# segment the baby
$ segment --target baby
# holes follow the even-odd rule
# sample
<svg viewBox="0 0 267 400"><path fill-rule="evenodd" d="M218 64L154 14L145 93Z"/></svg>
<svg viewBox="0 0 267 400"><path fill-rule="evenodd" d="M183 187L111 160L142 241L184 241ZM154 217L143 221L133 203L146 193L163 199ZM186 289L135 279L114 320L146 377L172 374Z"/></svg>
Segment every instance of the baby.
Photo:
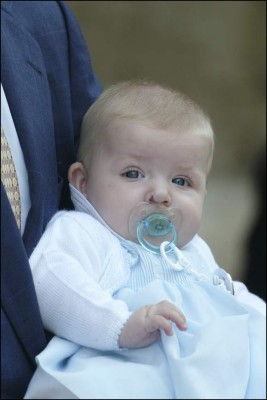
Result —
<svg viewBox="0 0 267 400"><path fill-rule="evenodd" d="M265 398L265 303L247 290L241 282L232 282L230 276L217 265L208 246L198 235L206 192L207 179L212 163L214 148L214 136L210 121L200 107L184 95L172 89L150 82L120 82L107 89L91 107L84 117L78 159L69 169L70 188L75 211L61 211L54 216L30 259L41 314L45 328L56 335L37 359L38 368L24 398L223 398Z"/></svg>

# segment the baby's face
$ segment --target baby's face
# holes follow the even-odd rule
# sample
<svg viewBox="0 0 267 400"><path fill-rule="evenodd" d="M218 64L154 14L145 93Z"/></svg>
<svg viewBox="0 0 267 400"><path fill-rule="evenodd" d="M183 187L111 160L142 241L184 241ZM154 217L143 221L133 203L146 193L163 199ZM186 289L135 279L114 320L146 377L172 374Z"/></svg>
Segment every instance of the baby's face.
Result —
<svg viewBox="0 0 267 400"><path fill-rule="evenodd" d="M95 148L85 187L87 198L110 227L113 230L126 239L132 239L129 233L129 217L133 209L141 202L147 202L160 207L174 207L179 209L183 222L179 228L179 239L178 246L182 247L192 239L199 229L206 190L206 179L211 145L207 139L189 132L178 132L174 130L162 130L153 128L136 121L117 119L110 123Z"/></svg>

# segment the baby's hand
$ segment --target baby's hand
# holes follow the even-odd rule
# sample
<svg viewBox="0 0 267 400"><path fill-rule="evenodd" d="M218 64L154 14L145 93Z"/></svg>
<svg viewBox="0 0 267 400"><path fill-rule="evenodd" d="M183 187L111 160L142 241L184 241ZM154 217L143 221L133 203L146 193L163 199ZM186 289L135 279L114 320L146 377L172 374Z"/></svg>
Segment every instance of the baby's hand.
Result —
<svg viewBox="0 0 267 400"><path fill-rule="evenodd" d="M179 329L184 330L186 329L186 322L185 317L181 311L173 304L165 300L157 304L144 306L134 311L124 326L119 337L119 346L129 348L140 348L148 346L160 338L160 333L159 329L163 329L165 333L170 337L173 333L172 327L169 321L173 321Z"/></svg>

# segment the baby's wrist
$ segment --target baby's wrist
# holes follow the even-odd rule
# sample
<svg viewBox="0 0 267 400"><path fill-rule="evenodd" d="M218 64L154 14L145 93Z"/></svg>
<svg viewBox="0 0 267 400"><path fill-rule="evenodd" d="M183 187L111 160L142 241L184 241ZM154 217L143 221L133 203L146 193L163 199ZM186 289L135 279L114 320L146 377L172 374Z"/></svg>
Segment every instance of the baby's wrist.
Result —
<svg viewBox="0 0 267 400"><path fill-rule="evenodd" d="M121 324L120 329L117 336L117 344L118 350L124 350L128 348L125 344L124 346L124 339L122 338L122 334L124 337L123 331L125 331L125 327L126 327L128 321L132 314L132 312L130 312Z"/></svg>

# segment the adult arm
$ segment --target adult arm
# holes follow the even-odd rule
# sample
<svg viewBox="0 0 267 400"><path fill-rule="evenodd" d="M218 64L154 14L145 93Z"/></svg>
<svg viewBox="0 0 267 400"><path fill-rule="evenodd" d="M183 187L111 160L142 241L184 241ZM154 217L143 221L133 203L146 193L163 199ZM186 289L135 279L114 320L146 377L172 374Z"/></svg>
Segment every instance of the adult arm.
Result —
<svg viewBox="0 0 267 400"><path fill-rule="evenodd" d="M79 128L83 114L101 90L93 72L88 51L76 21L64 3L53 1L44 2L32 1L1 1L1 79L16 128L29 176L28 182L30 191L31 205L23 238L18 231L4 189L1 188L1 376L1 397L6 399L11 398L22 398L32 374L36 368L35 357L47 344L38 307L28 260L47 223L58 208L69 164L73 161L78 140Z"/></svg>

